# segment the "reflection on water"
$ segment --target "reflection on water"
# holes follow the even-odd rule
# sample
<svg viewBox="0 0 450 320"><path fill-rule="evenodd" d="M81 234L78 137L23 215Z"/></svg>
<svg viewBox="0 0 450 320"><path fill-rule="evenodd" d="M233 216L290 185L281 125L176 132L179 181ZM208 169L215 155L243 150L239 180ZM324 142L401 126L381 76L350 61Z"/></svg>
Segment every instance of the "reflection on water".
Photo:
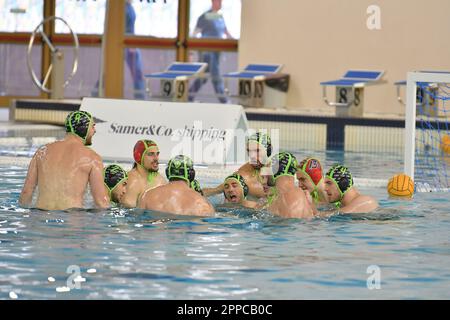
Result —
<svg viewBox="0 0 450 320"><path fill-rule="evenodd" d="M20 299L277 299L356 298L361 299L388 298L448 298L450 254L448 204L448 194L430 193L417 195L410 201L387 198L384 189L362 189L378 198L381 206L375 213L362 215L336 215L329 218L304 221L274 217L265 212L219 206L220 196L213 202L219 207L215 216L206 218L181 216L134 209L42 211L17 208L17 201L25 174L25 169L16 168L13 175L6 167L0 170L1 183L0 196L0 299L8 299L12 290ZM377 264L381 271L381 290L369 290L366 285L368 276L367 267ZM75 286L76 273L67 270L79 270L84 281ZM69 292L57 292L55 288L70 287ZM88 273L87 269L95 269L96 273Z"/></svg>

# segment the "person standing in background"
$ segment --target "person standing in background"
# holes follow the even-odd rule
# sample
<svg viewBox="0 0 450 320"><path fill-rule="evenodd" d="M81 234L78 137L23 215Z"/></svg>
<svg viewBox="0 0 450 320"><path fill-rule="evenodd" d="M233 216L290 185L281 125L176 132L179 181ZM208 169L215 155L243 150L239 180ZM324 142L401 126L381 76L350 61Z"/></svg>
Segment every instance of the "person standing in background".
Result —
<svg viewBox="0 0 450 320"><path fill-rule="evenodd" d="M133 83L133 95L135 99L141 100L145 99L145 82L143 74L142 59L140 50L137 48L128 48L128 46L125 50L125 59L131 74L132 79ZM136 14L134 9L132 5L132 0L126 0L126 10L125 33L129 35L134 35L134 28L136 18ZM99 81L96 81L95 89L91 92L91 96L95 97L99 97Z"/></svg>
<svg viewBox="0 0 450 320"><path fill-rule="evenodd" d="M197 37L201 34L201 38L217 38L222 39L224 38L233 39L227 28L221 11L222 5L222 0L212 0L212 4L211 9L202 14L198 19L195 29L193 33L193 37ZM221 103L228 103L228 99L224 95L224 86L223 81L220 75L220 51L201 51L199 54L199 61L209 63L206 72L209 71L214 89ZM189 91L190 95L189 100L193 102L193 95L198 92L203 85L207 82L207 78L201 78L195 80Z"/></svg>

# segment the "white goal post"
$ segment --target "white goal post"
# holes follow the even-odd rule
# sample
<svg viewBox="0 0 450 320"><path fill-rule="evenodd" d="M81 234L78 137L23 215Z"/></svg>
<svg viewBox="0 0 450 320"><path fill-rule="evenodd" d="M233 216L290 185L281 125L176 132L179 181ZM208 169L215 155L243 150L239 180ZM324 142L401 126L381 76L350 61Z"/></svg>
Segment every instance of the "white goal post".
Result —
<svg viewBox="0 0 450 320"><path fill-rule="evenodd" d="M405 118L405 134L404 165L404 172L414 180L416 137L416 117L417 99L416 101L417 83L421 82L428 83L445 83L450 84L450 72L408 72L407 77L406 103Z"/></svg>

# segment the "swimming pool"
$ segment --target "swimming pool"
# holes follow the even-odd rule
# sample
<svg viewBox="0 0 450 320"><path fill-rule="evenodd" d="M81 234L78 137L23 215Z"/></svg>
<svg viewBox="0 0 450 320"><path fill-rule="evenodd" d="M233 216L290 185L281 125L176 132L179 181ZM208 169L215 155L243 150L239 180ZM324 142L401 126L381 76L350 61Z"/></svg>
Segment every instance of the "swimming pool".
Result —
<svg viewBox="0 0 450 320"><path fill-rule="evenodd" d="M214 217L204 218L175 216L140 210L80 210L48 212L18 208L17 202L26 173L27 156L31 155L40 141L27 139L21 147L2 145L0 166L0 299L8 299L11 291L21 299L318 299L450 299L450 244L448 234L450 219L448 215L449 193L418 193L412 201L390 200L383 188L365 185L359 189L376 197L382 206L375 213L363 215L339 216L307 222L293 219L283 219L252 211L219 209ZM299 159L311 154L322 159L326 168L338 161L348 165L356 177L371 179L387 179L393 174L402 170L403 164L397 155L384 154L298 151L296 155ZM372 270L379 270L380 289L368 289L368 279L374 274ZM214 185L221 179L205 175L199 170L199 179L203 186ZM80 275L79 289L73 288L68 292L56 292L71 283L76 275ZM221 203L221 196L211 198L215 205Z"/></svg>

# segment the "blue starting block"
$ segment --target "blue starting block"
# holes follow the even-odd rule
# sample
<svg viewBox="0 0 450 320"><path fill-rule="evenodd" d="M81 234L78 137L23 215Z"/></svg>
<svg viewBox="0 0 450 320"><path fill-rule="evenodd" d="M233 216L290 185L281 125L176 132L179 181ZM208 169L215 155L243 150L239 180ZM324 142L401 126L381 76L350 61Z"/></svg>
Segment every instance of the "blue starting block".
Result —
<svg viewBox="0 0 450 320"><path fill-rule="evenodd" d="M322 82L320 84L323 89L323 99L327 105L336 107L336 116L363 116L364 110L364 88L367 86L382 83L381 78L385 71L355 70L348 70L341 79ZM330 86L336 87L335 102L328 101L326 89Z"/></svg>
<svg viewBox="0 0 450 320"><path fill-rule="evenodd" d="M226 92L229 92L228 79L238 79L238 93L237 97L241 105L248 107L260 107L265 106L273 108L278 108L285 107L287 92L289 84L289 75L280 73L282 66L281 64L249 64L241 71L224 74Z"/></svg>
<svg viewBox="0 0 450 320"><path fill-rule="evenodd" d="M148 92L149 96L152 96L149 83L150 79L160 79L160 97L164 98L168 98L173 101L188 101L189 80L193 78L201 77L207 67L207 63L194 63L174 62L164 71L145 75L147 92Z"/></svg>
<svg viewBox="0 0 450 320"><path fill-rule="evenodd" d="M416 108L417 106L416 114L419 115L435 116L439 116L439 110L436 106L437 101L434 97L438 94L439 89L437 83L430 83L420 83L420 86L417 86L416 95ZM401 89L407 86L406 80L401 80L394 83L396 87L397 95L397 101L406 106L406 103L402 98ZM446 71L421 71L419 72L440 73L450 73L450 72Z"/></svg>

